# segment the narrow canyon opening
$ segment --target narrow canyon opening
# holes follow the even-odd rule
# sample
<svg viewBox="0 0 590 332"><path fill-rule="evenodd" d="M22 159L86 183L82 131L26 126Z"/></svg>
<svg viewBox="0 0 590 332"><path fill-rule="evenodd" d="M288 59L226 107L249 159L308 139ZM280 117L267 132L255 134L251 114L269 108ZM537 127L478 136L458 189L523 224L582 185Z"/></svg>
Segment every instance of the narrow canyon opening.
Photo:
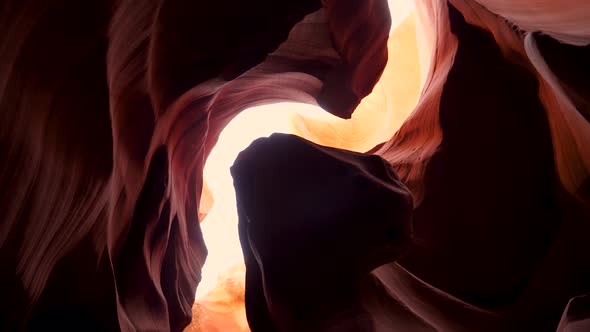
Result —
<svg viewBox="0 0 590 332"><path fill-rule="evenodd" d="M357 108L351 119L344 120L326 112L318 106L298 103L277 103L251 108L243 111L226 126L207 160L204 171L204 186L200 206L201 227L208 250L208 256L202 272L202 279L197 289L195 304L193 308L193 322L187 327L186 332L209 331L224 331L228 332L249 331L244 306L244 282L245 268L237 230L238 220L233 182L229 169L239 153L258 137L266 137L274 133L294 134L318 144L360 152L364 152L389 139L411 113L416 103L427 68L428 50L421 41L415 10L408 2L389 3L392 14L392 26L388 43L389 59L382 76L370 95L365 98Z"/></svg>
<svg viewBox="0 0 590 332"><path fill-rule="evenodd" d="M193 330L189 327L188 331L249 331L246 320L244 302L244 280L245 268L237 230L238 219L233 181L230 172L230 168L239 153L243 150L255 139L277 133L294 133L293 119L299 116L328 119L334 117L317 106L294 103L278 103L252 108L244 111L231 121L221 134L217 143L208 158L204 171L205 184L201 204L201 227L208 250L208 257L202 272L202 279L197 289L195 306L199 312L199 327Z"/></svg>

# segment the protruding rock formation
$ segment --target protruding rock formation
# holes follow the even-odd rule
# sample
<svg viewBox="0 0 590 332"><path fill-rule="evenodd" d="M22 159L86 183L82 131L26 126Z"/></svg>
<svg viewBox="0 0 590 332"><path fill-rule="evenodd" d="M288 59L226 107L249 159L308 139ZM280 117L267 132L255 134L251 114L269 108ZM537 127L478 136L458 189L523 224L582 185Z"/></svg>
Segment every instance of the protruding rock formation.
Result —
<svg viewBox="0 0 590 332"><path fill-rule="evenodd" d="M410 240L412 205L411 194L399 180L390 165L378 156L362 154L320 146L291 135L275 134L268 138L259 139L239 155L232 169L238 204L240 238L246 264L246 308L250 325L253 331L269 331L272 325L277 326L272 330L289 331L312 331L318 328L345 331L342 327L344 321L352 322L357 318L364 320L362 331L372 331L368 313L362 308L357 284L374 269L397 258Z"/></svg>
<svg viewBox="0 0 590 332"><path fill-rule="evenodd" d="M582 296L577 296L571 299L564 311L562 318L558 327L557 332L582 332L590 330L590 299L589 295L580 295Z"/></svg>

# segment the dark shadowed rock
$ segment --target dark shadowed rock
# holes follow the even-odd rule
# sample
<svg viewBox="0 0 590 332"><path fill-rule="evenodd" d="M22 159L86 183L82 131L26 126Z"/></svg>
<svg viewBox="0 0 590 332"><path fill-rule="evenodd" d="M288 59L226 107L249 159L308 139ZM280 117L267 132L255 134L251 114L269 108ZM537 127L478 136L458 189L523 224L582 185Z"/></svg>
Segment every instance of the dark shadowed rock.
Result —
<svg viewBox="0 0 590 332"><path fill-rule="evenodd" d="M398 179L390 165L380 157L320 146L291 135L274 134L269 138L258 139L239 155L232 169L238 204L240 235L247 267L246 294L247 313L253 331L266 331L272 320L283 330L303 331L328 330L334 324L342 325L335 330L342 331L343 325L350 326L352 332L371 330L371 322L357 301L355 286L361 277L380 265L395 260L410 238L412 202L411 194ZM351 316L365 316L353 325Z"/></svg>

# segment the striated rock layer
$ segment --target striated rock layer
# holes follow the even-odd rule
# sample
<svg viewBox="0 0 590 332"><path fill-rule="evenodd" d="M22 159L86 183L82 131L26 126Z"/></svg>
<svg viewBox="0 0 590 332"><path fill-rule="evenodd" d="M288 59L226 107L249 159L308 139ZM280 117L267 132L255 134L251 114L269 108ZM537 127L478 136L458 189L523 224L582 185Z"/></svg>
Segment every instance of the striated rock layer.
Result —
<svg viewBox="0 0 590 332"><path fill-rule="evenodd" d="M281 100L318 104L331 113L346 119L372 90L385 67L391 18L385 0L234 1L136 0L4 0L0 2L0 190L0 330L181 331L191 320L195 291L207 253L199 228L203 165L224 126L242 109ZM585 294L590 293L587 234L590 229L590 58L589 53L590 3L583 0L557 2L545 0L416 0L421 68L428 68L421 78L421 91L415 109L389 140L369 151L388 161L414 197L413 234L407 253L373 271L364 284L362 302L376 330L431 331L583 331L587 320ZM387 97L386 87L374 91Z"/></svg>

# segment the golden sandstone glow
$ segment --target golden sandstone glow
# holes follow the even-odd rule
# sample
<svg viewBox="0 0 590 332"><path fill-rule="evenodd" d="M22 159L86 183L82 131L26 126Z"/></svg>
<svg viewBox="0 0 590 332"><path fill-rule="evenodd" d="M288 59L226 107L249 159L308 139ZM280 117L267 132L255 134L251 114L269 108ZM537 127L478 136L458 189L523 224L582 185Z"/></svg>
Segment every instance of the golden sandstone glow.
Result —
<svg viewBox="0 0 590 332"><path fill-rule="evenodd" d="M203 278L197 289L197 298L201 298L215 286L217 277L220 273L243 263L242 255L237 232L237 215L233 185L233 181L229 170L239 152L246 148L252 141L259 137L268 136L274 132L291 133L290 124L292 117L296 114L309 114L308 117L314 117L313 113L332 117L317 106L288 103L278 103L255 108L242 112L223 131L216 146L211 153L207 161L204 172L204 178L213 197L212 207L201 224L209 254L203 270Z"/></svg>
<svg viewBox="0 0 590 332"><path fill-rule="evenodd" d="M336 117L321 119L313 119L300 115L296 115L293 122L293 133L319 144L362 152L366 151L378 144L390 139L403 122L412 111L417 101L420 89L420 70L418 45L416 37L416 14L408 10L405 16L391 23L398 24L396 28L392 29L388 43L389 59L386 67L379 81L371 94L364 98L353 114L351 119L346 120Z"/></svg>
<svg viewBox="0 0 590 332"><path fill-rule="evenodd" d="M289 103L278 103L250 109L241 113L225 128L207 161L204 172L206 184L202 201L205 205L206 215L202 221L201 226L209 253L202 274L202 279L197 289L196 304L192 311L199 312L192 317L198 318L198 322L193 321L185 331L189 332L204 331L248 331L245 314L244 301L244 277L245 269L238 234L235 195L230 169L239 152L246 148L256 138L267 136L275 132L291 133L291 122L295 115L304 116L308 118L325 117L333 117L317 106Z"/></svg>
<svg viewBox="0 0 590 332"><path fill-rule="evenodd" d="M241 113L225 128L207 160L204 172L205 185L201 202L200 216L202 230L209 253L202 273L202 280L198 287L193 311L195 319L185 331L190 332L205 331L209 332L222 331L229 332L248 331L244 307L244 264L237 231L237 215L233 185L229 169L239 152L247 147L256 138L267 136L275 132L295 134L319 144L357 151L365 151L389 139L411 112L416 104L425 70L420 61L428 51L423 49L417 39L416 23L417 17L411 2L398 2L394 5L390 1L390 10L392 14L392 28L388 42L389 60L381 78L370 95L363 99L350 120L344 120L333 116L316 106L290 103L281 103L252 108Z"/></svg>

